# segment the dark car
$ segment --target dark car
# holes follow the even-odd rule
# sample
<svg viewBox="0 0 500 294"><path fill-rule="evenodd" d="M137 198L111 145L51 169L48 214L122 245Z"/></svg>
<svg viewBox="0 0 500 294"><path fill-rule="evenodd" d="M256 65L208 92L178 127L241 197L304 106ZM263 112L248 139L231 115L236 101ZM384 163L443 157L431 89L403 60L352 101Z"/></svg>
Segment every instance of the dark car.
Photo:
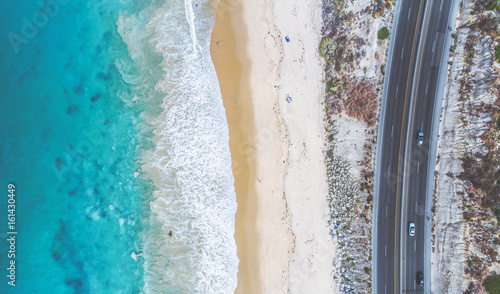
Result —
<svg viewBox="0 0 500 294"><path fill-rule="evenodd" d="M423 286L424 282L424 277L422 272L418 271L417 274L417 276L416 281L419 286Z"/></svg>

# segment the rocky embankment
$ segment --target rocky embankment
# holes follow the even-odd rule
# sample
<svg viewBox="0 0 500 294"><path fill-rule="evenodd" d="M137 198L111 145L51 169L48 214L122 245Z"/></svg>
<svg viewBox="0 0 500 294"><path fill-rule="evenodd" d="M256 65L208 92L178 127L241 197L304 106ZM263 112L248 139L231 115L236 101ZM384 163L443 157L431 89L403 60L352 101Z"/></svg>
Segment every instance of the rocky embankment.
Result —
<svg viewBox="0 0 500 294"><path fill-rule="evenodd" d="M321 54L326 59L326 87L325 102L327 145L326 163L328 168L329 198L331 217L331 235L338 241L337 258L334 262L335 278L341 293L371 293L371 231L373 192L373 161L379 109L387 50L387 36L381 36L377 33L384 27L390 27L394 9L391 1L348 0L325 0L323 4L324 32L320 48Z"/></svg>
<svg viewBox="0 0 500 294"><path fill-rule="evenodd" d="M500 177L500 150L499 137L500 133L499 64L495 59L500 58L499 32L500 14L500 6L497 1L462 1L451 50L447 83L444 96L440 124L435 179L432 238L432 293L485 293L488 289L491 294L494 285L500 285L498 255L500 244L498 225L500 217L500 190L498 184Z"/></svg>

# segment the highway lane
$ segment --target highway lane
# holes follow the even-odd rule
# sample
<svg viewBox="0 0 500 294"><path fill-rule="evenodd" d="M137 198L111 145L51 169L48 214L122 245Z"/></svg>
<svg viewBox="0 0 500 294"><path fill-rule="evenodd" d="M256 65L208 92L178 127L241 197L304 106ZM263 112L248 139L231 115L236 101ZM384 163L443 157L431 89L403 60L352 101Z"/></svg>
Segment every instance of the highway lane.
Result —
<svg viewBox="0 0 500 294"><path fill-rule="evenodd" d="M445 67L449 52L444 51L445 38L450 36L451 32L448 28L448 20L452 5L452 1L446 0L431 0L428 4L422 30L422 37L413 84L414 85L411 100L405 156L404 191L402 195L402 205L403 211L401 224L402 248L401 262L403 271L401 289L403 293L424 293L424 288L416 285L416 274L418 270L424 273L424 285L430 294L430 273L425 273L424 254L424 247L425 233L430 239L430 231L424 231L425 223L432 216L431 211L425 211L427 185L433 185L433 182L428 183L428 175L434 172L434 158L430 158L430 142L438 138L431 138L435 101L444 93L437 93L438 83L442 58L446 58L444 65ZM415 237L410 237L407 233L407 225L411 221L416 223ZM416 141L418 131L424 131L424 143L419 146ZM430 202L432 197L427 197Z"/></svg>
<svg viewBox="0 0 500 294"><path fill-rule="evenodd" d="M398 293L402 292L423 293L424 288L416 285L416 272L423 271L425 280L425 289L429 289L430 275L424 271L424 234L431 235L424 231L426 216L430 218L430 211L425 211L427 186L434 183L427 183L429 170L433 174L434 162L429 166L429 145L439 72L445 37L449 35L448 28L448 19L452 0L423 0L417 1L401 0L394 34L391 62L384 88L385 102L378 140L377 166L375 184L376 208L374 248L374 293ZM416 223L416 234L412 238L408 234L408 224L411 220ZM419 147L416 143L417 131L423 131L425 136L424 144Z"/></svg>
<svg viewBox="0 0 500 294"><path fill-rule="evenodd" d="M378 293L398 293L400 280L400 224L401 220L400 216L402 184L402 178L403 170L401 164L404 160L403 156L405 147L407 129L404 122L408 120L408 111L417 51L423 15L425 0L415 1L402 0L399 4L398 20L393 31L393 48L391 65L388 74L388 84L384 86L387 96L385 102L385 116L380 128L383 129L378 138L380 151L376 173L376 184L377 209L376 218L377 234L374 255L375 266L374 277L376 281L374 291Z"/></svg>

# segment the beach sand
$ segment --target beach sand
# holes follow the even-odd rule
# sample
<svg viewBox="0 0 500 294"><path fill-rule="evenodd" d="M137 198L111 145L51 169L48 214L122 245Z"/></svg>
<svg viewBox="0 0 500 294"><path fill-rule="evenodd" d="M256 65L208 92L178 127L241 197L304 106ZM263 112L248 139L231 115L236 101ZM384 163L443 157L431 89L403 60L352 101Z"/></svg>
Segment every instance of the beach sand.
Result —
<svg viewBox="0 0 500 294"><path fill-rule="evenodd" d="M218 6L216 10L216 23L212 33L211 50L212 59L216 69L220 85L229 126L230 144L233 174L235 179L235 190L237 197L238 206L235 223L235 236L237 247L237 253L240 260L238 274L238 289L236 293L242 289L247 289L247 294L253 290L252 285L259 285L257 273L257 242L255 225L256 211L256 199L253 186L249 186L249 178L255 178L255 161L251 159L255 156L253 134L253 116L248 83L249 61L241 47L245 42L245 32L241 29L236 32L231 23L232 18L240 14L242 10L236 9L223 1Z"/></svg>
<svg viewBox="0 0 500 294"><path fill-rule="evenodd" d="M297 0L258 0L252 1L222 0L217 9L217 20L212 36L211 52L220 83L230 131L230 144L238 205L235 236L240 260L236 293L337 293L333 278L333 262L336 250L328 229L329 211L327 200L327 180L324 159L324 128L323 124L324 64L317 49L321 38L321 1L306 2ZM287 94L293 98L293 103L286 103ZM285 36L289 36L290 42L285 42Z"/></svg>

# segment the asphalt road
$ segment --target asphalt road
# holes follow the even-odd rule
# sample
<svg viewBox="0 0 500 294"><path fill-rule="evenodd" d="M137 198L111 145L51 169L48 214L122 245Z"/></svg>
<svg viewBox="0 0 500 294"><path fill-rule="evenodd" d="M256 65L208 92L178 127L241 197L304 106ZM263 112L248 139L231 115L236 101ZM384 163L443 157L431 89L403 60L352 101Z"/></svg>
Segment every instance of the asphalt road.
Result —
<svg viewBox="0 0 500 294"><path fill-rule="evenodd" d="M424 230L426 219L432 215L426 207L426 194L428 182L428 175L434 171L434 159L432 159L429 172L430 146L432 129L435 101L443 93L437 93L439 72L443 58L448 58L448 53L443 54L445 40L451 33L448 29L448 22L452 0L401 0L396 26L393 31L391 64L385 86L385 108L379 138L376 178L375 194L377 198L375 226L377 226L374 250L374 280L374 293L425 293L430 293L430 274L425 272L424 234L430 235L430 231ZM417 270L424 273L424 288L416 284ZM408 223L413 221L416 225L415 236L408 236ZM416 139L418 131L424 131L424 143L417 146Z"/></svg>

